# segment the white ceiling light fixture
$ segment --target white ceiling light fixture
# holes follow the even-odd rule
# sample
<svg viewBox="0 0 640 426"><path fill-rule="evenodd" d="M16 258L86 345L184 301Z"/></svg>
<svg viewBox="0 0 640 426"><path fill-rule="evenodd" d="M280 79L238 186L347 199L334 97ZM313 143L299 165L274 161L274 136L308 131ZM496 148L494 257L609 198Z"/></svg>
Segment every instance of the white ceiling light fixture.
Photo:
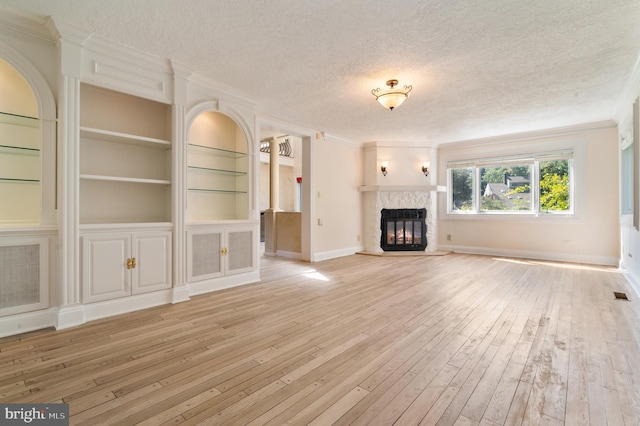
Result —
<svg viewBox="0 0 640 426"><path fill-rule="evenodd" d="M409 95L409 93L412 89L412 85L406 85L401 88L397 87L398 83L398 80L393 79L387 81L386 85L390 87L384 91L379 88L373 89L372 93L379 103L386 108L392 110L402 104Z"/></svg>

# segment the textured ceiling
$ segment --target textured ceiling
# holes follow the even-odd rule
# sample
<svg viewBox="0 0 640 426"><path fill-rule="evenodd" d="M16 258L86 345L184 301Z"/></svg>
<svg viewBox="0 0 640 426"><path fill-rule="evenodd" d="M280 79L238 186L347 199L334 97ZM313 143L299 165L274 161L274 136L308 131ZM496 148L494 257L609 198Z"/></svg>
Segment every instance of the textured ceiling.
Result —
<svg viewBox="0 0 640 426"><path fill-rule="evenodd" d="M612 119L640 51L640 0L623 0L279 0L0 0L0 5L43 17L51 16L60 21L95 33L108 39L179 62L226 87L257 101L261 112L294 124L361 141L395 141L440 143ZM376 103L370 91L392 78L414 86L410 98L392 113Z"/></svg>

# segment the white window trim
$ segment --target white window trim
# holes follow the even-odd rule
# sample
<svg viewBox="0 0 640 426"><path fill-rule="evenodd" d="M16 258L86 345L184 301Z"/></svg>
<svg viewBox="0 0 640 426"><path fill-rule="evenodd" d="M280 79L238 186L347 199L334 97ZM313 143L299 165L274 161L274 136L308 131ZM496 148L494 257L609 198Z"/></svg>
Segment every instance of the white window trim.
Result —
<svg viewBox="0 0 640 426"><path fill-rule="evenodd" d="M447 161L447 209L446 214L448 218L473 218L488 217L535 218L539 220L543 218L567 218L578 219L576 200L576 196L578 185L576 178L576 158L582 155L579 149L571 148L528 154L517 154L494 157ZM497 167L510 164L531 164L531 209L526 211L480 211L481 195L479 190L480 184L480 168L485 167ZM569 178L570 186L569 199L570 211L540 211L539 163L545 161L563 160L569 160ZM453 202L451 190L452 180L452 169L473 167L472 188L472 198L474 205L474 209L469 211L456 211L452 209Z"/></svg>

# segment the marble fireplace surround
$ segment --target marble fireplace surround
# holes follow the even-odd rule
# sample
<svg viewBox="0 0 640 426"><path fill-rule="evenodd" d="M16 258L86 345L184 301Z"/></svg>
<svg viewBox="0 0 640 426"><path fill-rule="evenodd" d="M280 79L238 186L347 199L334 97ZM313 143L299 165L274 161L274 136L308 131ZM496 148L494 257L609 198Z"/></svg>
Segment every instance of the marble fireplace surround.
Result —
<svg viewBox="0 0 640 426"><path fill-rule="evenodd" d="M363 186L359 188L363 195L363 228L364 233L363 244L363 251L367 253L383 253L380 244L381 233L380 224L382 209L424 208L427 210L426 225L427 246L424 252L437 252L437 246L437 187L433 186Z"/></svg>

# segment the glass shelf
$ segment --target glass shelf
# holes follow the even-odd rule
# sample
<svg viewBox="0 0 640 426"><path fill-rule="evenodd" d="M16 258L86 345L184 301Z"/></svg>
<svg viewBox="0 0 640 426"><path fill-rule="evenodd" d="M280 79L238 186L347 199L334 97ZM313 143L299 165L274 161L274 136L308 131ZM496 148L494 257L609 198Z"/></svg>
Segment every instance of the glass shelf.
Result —
<svg viewBox="0 0 640 426"><path fill-rule="evenodd" d="M199 192L211 193L228 194L245 194L248 192L247 191L225 190L208 189L202 188L188 188L188 191Z"/></svg>
<svg viewBox="0 0 640 426"><path fill-rule="evenodd" d="M35 179L28 179L8 178L4 178L0 177L0 182L8 182L27 183L39 183L40 181L41 180Z"/></svg>
<svg viewBox="0 0 640 426"><path fill-rule="evenodd" d="M39 128L40 126L39 119L35 117L25 116L3 112L0 112L0 123L5 124L12 124L27 127Z"/></svg>
<svg viewBox="0 0 640 426"><path fill-rule="evenodd" d="M238 152L234 151L217 148L194 144L189 143L188 146L203 150L208 151L215 155L223 156L233 158L242 158L247 156L247 153Z"/></svg>
<svg viewBox="0 0 640 426"><path fill-rule="evenodd" d="M35 148L19 147L21 146L6 145L0 144L0 149L17 150L18 150L19 153L24 154L28 154L37 155L40 151L40 149Z"/></svg>
<svg viewBox="0 0 640 426"><path fill-rule="evenodd" d="M210 168L195 166L188 166L188 168L193 170L200 171L210 172L214 173L227 175L240 176L247 175L247 172L238 171L230 170L226 170L220 169Z"/></svg>

